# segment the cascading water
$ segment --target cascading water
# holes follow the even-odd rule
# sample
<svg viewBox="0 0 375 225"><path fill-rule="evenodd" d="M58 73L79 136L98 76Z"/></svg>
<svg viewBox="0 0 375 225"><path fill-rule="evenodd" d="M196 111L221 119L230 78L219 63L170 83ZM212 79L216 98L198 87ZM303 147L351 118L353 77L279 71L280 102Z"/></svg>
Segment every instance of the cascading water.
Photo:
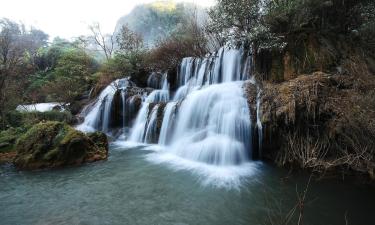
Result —
<svg viewBox="0 0 375 225"><path fill-rule="evenodd" d="M251 57L247 55L243 49L232 49L224 47L215 54L206 58L184 58L181 64L177 81L180 86L173 99L165 105L169 98L160 93L169 93L167 85L163 85L163 90L156 90L150 94L143 104L142 109L139 115L130 140L147 143L151 143L158 129L156 124L160 103L164 104L163 117L159 133L158 144L166 146L165 151L188 160L217 165L237 165L247 162L251 156L252 144L252 125L248 104L243 92L243 81L250 77ZM150 106L151 102L155 105L151 110Z"/></svg>
<svg viewBox="0 0 375 225"><path fill-rule="evenodd" d="M208 86L190 93L182 103L177 116L175 129L171 141L170 151L184 158L216 165L233 165L242 163L248 160L248 152L251 147L251 123L249 110L246 99L243 96L241 83L235 82L217 84Z"/></svg>
<svg viewBox="0 0 375 225"><path fill-rule="evenodd" d="M261 95L262 91L258 88L258 90L256 106L257 114L256 112L257 120L258 138L258 148L259 156L261 159L262 155L262 150L263 132L263 126L261 120L261 106L260 108L261 100Z"/></svg>
<svg viewBox="0 0 375 225"><path fill-rule="evenodd" d="M85 117L84 121L81 125L77 126L77 129L86 132L91 132L97 130L102 130L102 125L101 120L104 121L102 118L103 112L107 112L108 114L108 108L106 111L105 107L109 105L106 103L108 99L112 99L116 91L116 87L114 84L116 81L115 82L106 87L100 94L92 108ZM108 118L109 116L107 113L106 117Z"/></svg>
<svg viewBox="0 0 375 225"><path fill-rule="evenodd" d="M77 126L77 129L85 132L91 132L96 130L100 130L106 133L110 131L112 105L113 105L114 98L117 91L121 91L122 106L123 104L122 110L125 111L126 107L125 89L129 87L133 87L135 85L127 78L122 78L124 79L119 79L113 82L106 87L100 94L85 116L84 122L81 125Z"/></svg>
<svg viewBox="0 0 375 225"><path fill-rule="evenodd" d="M253 133L258 130L259 148L261 148L262 131L260 103L260 88L256 97L256 112L252 113L253 108L249 107L247 98L244 93L245 80L251 79L252 58L245 49L224 47L217 52L204 58L197 58L189 57L182 60L179 70L177 79L175 83L178 87L177 91L172 96L169 86L167 74L155 73L149 74L148 85L154 89L151 93L143 97L127 96L123 90L120 95L122 106L122 111L138 111L134 123L129 123L128 118L123 113L122 127L125 134L125 126L131 125L130 133L126 141L147 144L158 144L158 152L178 159L179 165L196 165L214 166L214 170L208 169L215 175L227 177L228 171L222 168L234 168L234 175L245 176L249 171L242 166L247 165L252 157L253 145ZM107 108L116 107L113 99L117 92L112 88L120 82L115 80L114 85L108 86L100 95L98 99L86 117L84 123L79 128L89 128L108 131L108 125L112 119ZM141 99L139 110L132 109L135 101ZM154 163L163 160L153 159ZM257 117L251 119L251 114Z"/></svg>
<svg viewBox="0 0 375 225"><path fill-rule="evenodd" d="M175 120L176 116L176 114L177 102L171 102L167 104L165 108L164 113L163 121L161 129L158 143L162 145L166 145L169 144L169 137L172 136L173 124Z"/></svg>
<svg viewBox="0 0 375 225"><path fill-rule="evenodd" d="M166 72L163 76L162 89L160 90L156 90L152 91L148 97L144 101L141 108L140 112L137 117L129 139L130 141L134 142L138 142L151 143L158 139L157 129L156 125L159 107L158 103L164 103L168 102L170 97L169 94L169 85L167 80L167 76ZM150 111L150 104L151 104L156 104ZM151 115L148 113L151 112Z"/></svg>

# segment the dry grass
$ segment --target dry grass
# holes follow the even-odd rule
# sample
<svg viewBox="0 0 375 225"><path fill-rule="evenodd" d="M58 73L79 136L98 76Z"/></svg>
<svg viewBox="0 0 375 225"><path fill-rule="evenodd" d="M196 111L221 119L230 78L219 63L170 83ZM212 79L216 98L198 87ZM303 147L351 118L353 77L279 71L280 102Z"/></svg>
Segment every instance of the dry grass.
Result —
<svg viewBox="0 0 375 225"><path fill-rule="evenodd" d="M325 159L330 146L326 140L316 139L309 135L307 137L303 137L296 132L294 133L288 133L286 136L286 146L283 147L281 152L279 152L276 162L281 165L291 164L296 163L302 168L312 168L317 169L326 167Z"/></svg>
<svg viewBox="0 0 375 225"><path fill-rule="evenodd" d="M284 165L290 164L322 173L339 169L345 172L354 171L370 175L375 180L375 77L371 74L360 56L354 56L343 63L343 74L336 74L332 75L319 72L308 75L302 75L292 80L278 84L264 83L263 116L262 120L266 127L271 127L271 135L279 137L281 149L276 154L277 164Z"/></svg>

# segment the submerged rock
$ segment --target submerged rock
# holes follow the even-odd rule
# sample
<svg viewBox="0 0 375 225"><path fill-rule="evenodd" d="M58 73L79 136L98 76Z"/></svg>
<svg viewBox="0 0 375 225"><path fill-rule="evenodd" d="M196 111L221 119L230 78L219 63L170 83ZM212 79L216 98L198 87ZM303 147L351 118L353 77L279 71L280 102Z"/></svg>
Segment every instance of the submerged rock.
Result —
<svg viewBox="0 0 375 225"><path fill-rule="evenodd" d="M96 133L88 135L76 130L65 123L57 122L43 122L33 126L32 128L19 138L15 147L17 154L13 163L20 169L29 169L52 168L70 165L79 165L86 162L91 162L99 160L105 160L108 156L108 144L106 136L100 133Z"/></svg>

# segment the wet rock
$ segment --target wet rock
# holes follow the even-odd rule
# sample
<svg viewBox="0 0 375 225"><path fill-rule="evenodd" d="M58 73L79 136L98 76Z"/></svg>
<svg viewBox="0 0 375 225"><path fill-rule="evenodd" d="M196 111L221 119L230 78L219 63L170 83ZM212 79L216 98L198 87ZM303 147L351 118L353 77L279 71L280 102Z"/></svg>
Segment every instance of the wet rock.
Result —
<svg viewBox="0 0 375 225"><path fill-rule="evenodd" d="M35 125L23 135L19 138L15 147L17 154L14 160L14 164L20 169L25 170L31 170L35 169L60 167L70 165L79 165L83 163L106 159L108 156L108 143L105 137L101 134L97 133L89 135L89 136L75 129L64 123L58 122L43 122Z"/></svg>

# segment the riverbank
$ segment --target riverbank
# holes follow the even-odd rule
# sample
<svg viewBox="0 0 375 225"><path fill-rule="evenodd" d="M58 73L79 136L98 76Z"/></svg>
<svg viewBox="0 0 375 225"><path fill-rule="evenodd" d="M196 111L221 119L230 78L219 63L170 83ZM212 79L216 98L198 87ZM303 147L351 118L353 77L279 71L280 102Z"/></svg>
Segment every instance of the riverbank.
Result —
<svg viewBox="0 0 375 225"><path fill-rule="evenodd" d="M305 169L321 175L327 174L341 176L357 174L372 181L375 179L375 160L374 156L375 142L375 108L374 97L375 83L369 80L368 74L330 74L317 72L312 74L301 75L296 78L279 83L263 82L262 86L261 107L264 140L262 144L263 157L275 162L280 166L287 167Z"/></svg>

